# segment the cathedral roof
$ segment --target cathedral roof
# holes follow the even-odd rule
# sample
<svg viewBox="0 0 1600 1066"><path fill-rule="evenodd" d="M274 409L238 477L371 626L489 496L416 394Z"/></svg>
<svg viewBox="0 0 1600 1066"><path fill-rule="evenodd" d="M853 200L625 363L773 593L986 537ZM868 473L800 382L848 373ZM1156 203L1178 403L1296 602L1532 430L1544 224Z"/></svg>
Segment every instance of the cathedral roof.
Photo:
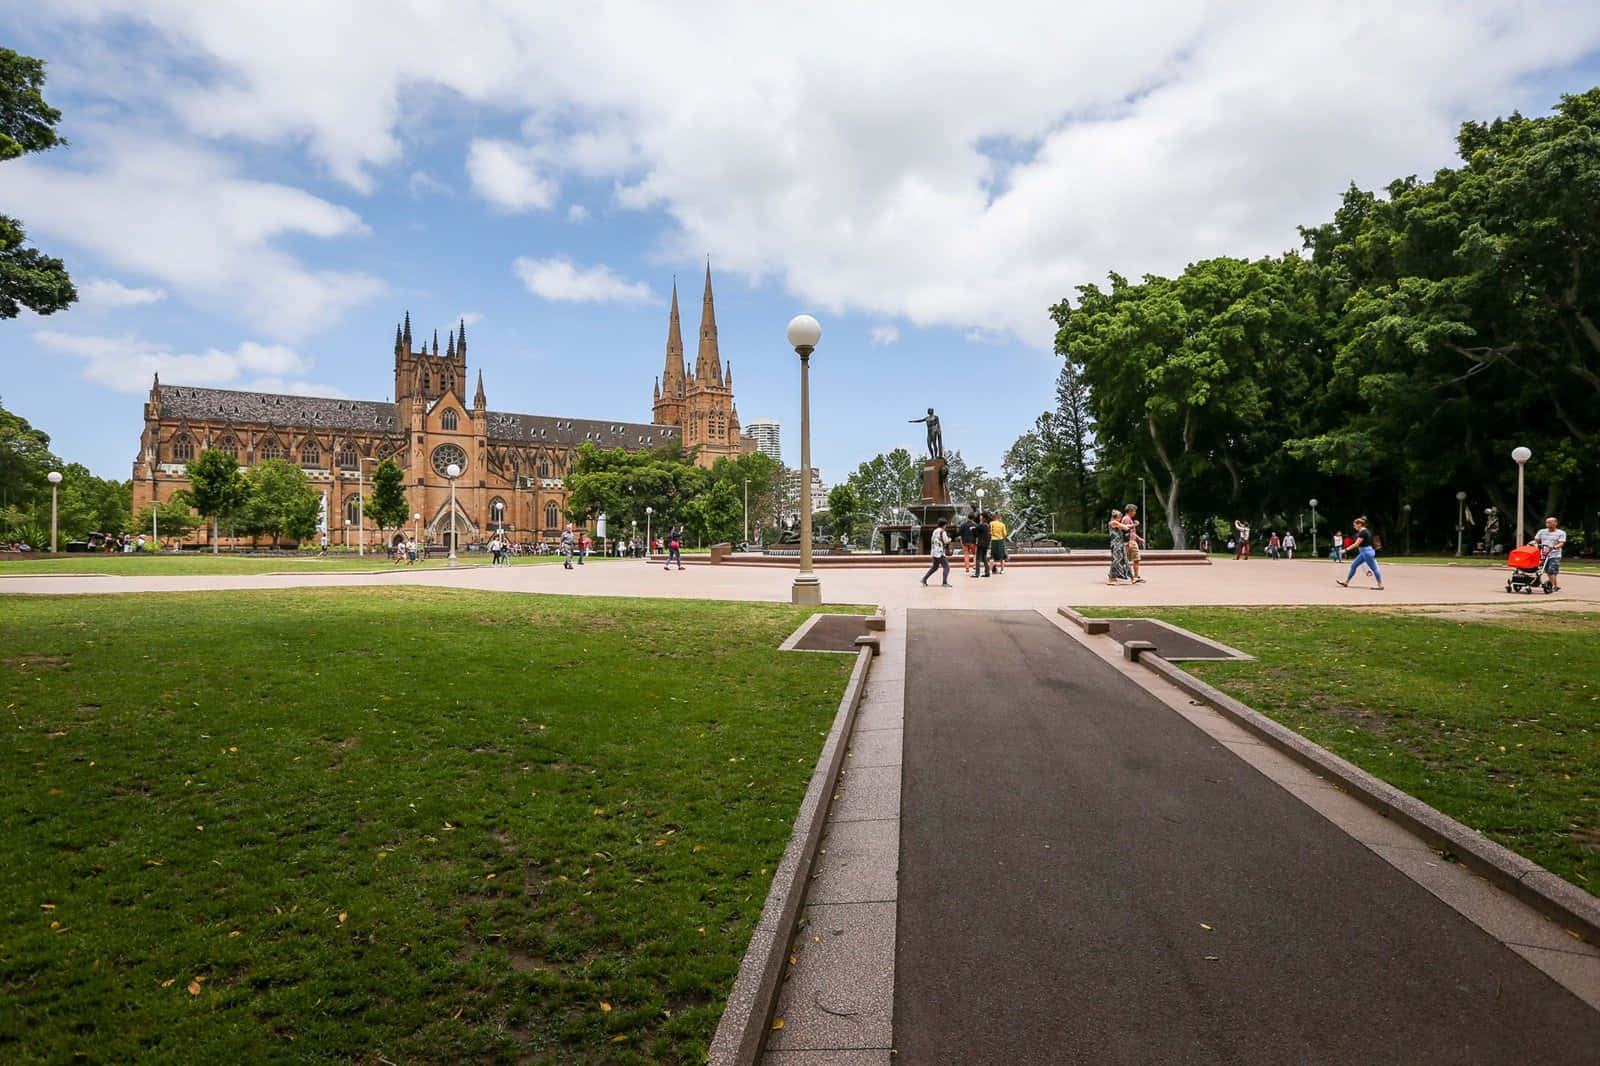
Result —
<svg viewBox="0 0 1600 1066"><path fill-rule="evenodd" d="M246 423L300 429L338 429L356 431L400 431L393 403L158 384L161 418ZM575 445L588 441L605 448L630 448L655 447L682 436L678 427L592 419L577 419L491 411L487 413L487 436L497 441Z"/></svg>
<svg viewBox="0 0 1600 1066"><path fill-rule="evenodd" d="M200 421L225 421L302 428L327 428L369 431L398 429L393 403L328 398L161 384L158 388L161 415L165 419L184 419Z"/></svg>

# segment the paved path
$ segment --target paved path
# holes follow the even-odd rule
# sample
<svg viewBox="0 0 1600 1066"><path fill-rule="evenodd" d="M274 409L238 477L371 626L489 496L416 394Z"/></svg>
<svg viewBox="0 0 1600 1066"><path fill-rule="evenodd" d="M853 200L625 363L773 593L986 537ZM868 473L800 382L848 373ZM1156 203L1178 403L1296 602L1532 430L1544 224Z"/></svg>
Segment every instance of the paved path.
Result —
<svg viewBox="0 0 1600 1066"><path fill-rule="evenodd" d="M1285 562L1219 560L1212 566L1150 567L1146 585L1107 587L1102 571L1077 567L1019 567L1001 576L977 580L954 572L950 589L918 586L919 569L818 570L825 602L910 607L1008 609L1115 604L1132 611L1157 605L1384 604L1492 604L1511 609L1600 609L1600 575L1564 574L1565 590L1558 596L1510 595L1504 592L1505 568L1383 563L1388 589L1340 588L1333 581L1345 573L1331 562L1312 560ZM292 573L245 576L136 577L87 575L26 576L0 563L0 594L89 594L346 586L388 587L402 584L556 594L719 599L788 602L795 571L766 567L692 565L680 572L636 560L591 559L588 565L568 571L556 564L355 573Z"/></svg>
<svg viewBox="0 0 1600 1066"><path fill-rule="evenodd" d="M894 1032L900 1061L922 1064L1114 1063L1593 1063L1600 1048L1600 1014L1033 612L910 612L908 618Z"/></svg>

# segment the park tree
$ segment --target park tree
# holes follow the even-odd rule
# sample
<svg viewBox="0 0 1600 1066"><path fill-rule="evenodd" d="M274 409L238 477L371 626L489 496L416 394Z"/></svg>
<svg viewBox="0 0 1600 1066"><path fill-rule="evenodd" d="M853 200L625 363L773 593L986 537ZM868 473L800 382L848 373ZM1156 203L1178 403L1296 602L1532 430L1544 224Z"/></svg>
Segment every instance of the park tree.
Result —
<svg viewBox="0 0 1600 1066"><path fill-rule="evenodd" d="M58 520L60 535L65 539L73 540L82 539L91 531L110 533L120 532L127 528L131 512L131 482L98 478L80 463L69 463L59 467L63 477L59 487ZM47 525L49 519L49 503L47 495L36 508L39 520Z"/></svg>
<svg viewBox="0 0 1600 1066"><path fill-rule="evenodd" d="M270 535L275 549L284 535L299 540L309 538L315 531L321 495L312 488L303 470L284 459L266 459L255 465L244 478L246 489L244 502L238 513L240 531L251 536Z"/></svg>
<svg viewBox="0 0 1600 1066"><path fill-rule="evenodd" d="M859 543L871 535L871 516L861 514L860 501L851 485L846 481L832 487L827 495L826 506L830 520L830 528L837 533Z"/></svg>
<svg viewBox="0 0 1600 1066"><path fill-rule="evenodd" d="M908 450L897 448L886 454L880 454L862 463L846 479L855 494L858 511L874 521L881 521L904 514L904 509L921 498L919 471Z"/></svg>
<svg viewBox="0 0 1600 1066"><path fill-rule="evenodd" d="M0 47L0 164L28 153L41 152L66 143L55 130L61 113L45 103L42 93L45 76L43 61ZM44 316L65 308L76 300L77 294L62 262L26 245L26 234L20 221L0 213L0 320L15 318L22 306Z"/></svg>
<svg viewBox="0 0 1600 1066"><path fill-rule="evenodd" d="M200 526L200 521L191 504L191 496L187 491L179 490L166 500L161 501L153 517L151 508L148 504L133 516L133 528L138 531L151 530L154 538L164 538L175 541L180 540Z"/></svg>
<svg viewBox="0 0 1600 1066"><path fill-rule="evenodd" d="M747 538L750 525L762 515L776 514L781 490L782 465L760 451L734 457L719 457L713 464L710 471L712 485L725 485L738 501L738 516L733 527L722 526L718 535L707 537L713 542L728 540L739 543Z"/></svg>
<svg viewBox="0 0 1600 1066"><path fill-rule="evenodd" d="M376 465L372 478L372 491L366 502L366 513L381 530L398 530L409 521L413 512L404 492L404 470L391 458L386 458Z"/></svg>
<svg viewBox="0 0 1600 1066"><path fill-rule="evenodd" d="M34 427L24 418L0 407L0 507L28 510L42 497L48 502L49 493L46 475L60 462L50 450L50 438L47 433Z"/></svg>
<svg viewBox="0 0 1600 1066"><path fill-rule="evenodd" d="M625 522L647 530L646 507L653 508L652 524L659 529L673 522L688 522L687 504L710 485L710 472L693 464L676 440L653 450L601 449L588 441L581 445L565 483L568 490L567 518L581 522L605 512L612 528L620 530Z"/></svg>
<svg viewBox="0 0 1600 1066"><path fill-rule="evenodd" d="M187 465L191 500L194 509L210 520L213 554L219 552L218 525L221 520L235 518L247 503L249 496L249 485L240 470L237 459L233 454L215 449L208 449Z"/></svg>

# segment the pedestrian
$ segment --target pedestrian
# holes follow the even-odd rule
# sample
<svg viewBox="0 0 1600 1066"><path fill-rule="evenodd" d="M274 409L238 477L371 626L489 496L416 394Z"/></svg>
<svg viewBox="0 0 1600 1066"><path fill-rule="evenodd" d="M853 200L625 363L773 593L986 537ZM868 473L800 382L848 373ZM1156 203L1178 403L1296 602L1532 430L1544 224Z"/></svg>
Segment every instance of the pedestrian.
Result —
<svg viewBox="0 0 1600 1066"><path fill-rule="evenodd" d="M684 570L681 555L681 545L683 533L682 527L674 525L671 529L668 536L668 542L669 554L667 563L663 569L670 569L675 562L678 570Z"/></svg>
<svg viewBox="0 0 1600 1066"><path fill-rule="evenodd" d="M320 547L319 556L327 556L329 547L329 538L327 532L323 531L320 537Z"/></svg>
<svg viewBox="0 0 1600 1066"><path fill-rule="evenodd" d="M1199 544L1199 550L1204 554L1209 555L1211 551L1211 542L1209 532L1203 532L1200 537Z"/></svg>
<svg viewBox="0 0 1600 1066"><path fill-rule="evenodd" d="M1120 580L1133 581L1126 553L1126 529L1123 523L1123 512L1119 509L1113 509L1108 525L1110 552L1111 557L1107 585L1115 585Z"/></svg>
<svg viewBox="0 0 1600 1066"><path fill-rule="evenodd" d="M1288 560L1292 561L1296 546L1296 539L1291 529L1285 533L1282 543L1282 550L1284 557Z"/></svg>
<svg viewBox="0 0 1600 1066"><path fill-rule="evenodd" d="M946 529L947 519L939 518L931 536L931 564L928 571L922 576L921 583L925 588L929 578L942 566L943 570L942 587L950 587L950 567L948 557L948 547L950 543L950 536Z"/></svg>
<svg viewBox="0 0 1600 1066"><path fill-rule="evenodd" d="M1275 530L1270 532L1266 550L1270 560L1275 560L1279 557L1282 547L1282 541Z"/></svg>
<svg viewBox="0 0 1600 1066"><path fill-rule="evenodd" d="M1145 581L1140 574L1141 548L1146 542L1139 532L1138 506L1130 503L1124 508L1122 522L1125 533L1125 552L1133 583L1141 583Z"/></svg>
<svg viewBox="0 0 1600 1066"><path fill-rule="evenodd" d="M418 546L415 538L408 538L406 545L406 550L408 565L413 565L417 562Z"/></svg>
<svg viewBox="0 0 1600 1066"><path fill-rule="evenodd" d="M572 559L576 544L573 524L568 523L562 533L560 539L560 549L564 559L564 568L569 570L573 569Z"/></svg>
<svg viewBox="0 0 1600 1066"><path fill-rule="evenodd" d="M976 552L976 537L977 517L975 511L969 511L958 528L963 554L963 572L971 575L974 569Z"/></svg>
<svg viewBox="0 0 1600 1066"><path fill-rule="evenodd" d="M1560 565L1567 536L1566 532L1560 528L1556 516L1550 516L1545 519L1545 527L1537 532L1530 543L1539 546L1544 559L1544 567L1552 586L1552 591L1560 591L1559 580Z"/></svg>
<svg viewBox="0 0 1600 1066"><path fill-rule="evenodd" d="M1248 560L1250 556L1250 526L1241 519L1236 519L1234 523L1235 535L1235 560Z"/></svg>
<svg viewBox="0 0 1600 1066"><path fill-rule="evenodd" d="M995 573L1005 573L1007 558L1007 542L1008 530L999 513L995 512L990 523L990 530L991 538L990 545L991 567Z"/></svg>
<svg viewBox="0 0 1600 1066"><path fill-rule="evenodd" d="M500 562L501 542L498 534L494 534L488 544L488 548L491 555L491 566L498 566Z"/></svg>
<svg viewBox="0 0 1600 1066"><path fill-rule="evenodd" d="M991 537L990 521L992 516L986 511L977 516L975 527L975 552L973 577L989 577L992 571L989 559L989 552ZM981 568L982 574L978 574Z"/></svg>
<svg viewBox="0 0 1600 1066"><path fill-rule="evenodd" d="M592 551L592 540L586 531L579 533L578 542L578 565L583 566L585 557Z"/></svg>
<svg viewBox="0 0 1600 1066"><path fill-rule="evenodd" d="M1333 535L1333 543L1329 558L1337 562L1342 563L1344 542L1342 531L1336 531Z"/></svg>
<svg viewBox="0 0 1600 1066"><path fill-rule="evenodd" d="M1336 581L1341 587L1348 587L1360 567L1364 565L1370 570L1377 583L1374 589L1381 590L1385 587L1376 560L1372 534L1368 529L1365 517L1357 517L1353 522L1355 532L1349 547L1340 549L1344 552L1354 551L1356 556L1351 564L1346 579Z"/></svg>

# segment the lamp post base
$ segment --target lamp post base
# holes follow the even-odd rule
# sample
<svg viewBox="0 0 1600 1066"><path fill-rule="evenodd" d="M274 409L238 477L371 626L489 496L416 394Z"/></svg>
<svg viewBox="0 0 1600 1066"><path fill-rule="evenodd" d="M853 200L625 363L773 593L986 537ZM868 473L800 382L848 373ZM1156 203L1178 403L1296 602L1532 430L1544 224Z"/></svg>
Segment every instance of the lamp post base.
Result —
<svg viewBox="0 0 1600 1066"><path fill-rule="evenodd" d="M792 586L792 603L799 605L820 605L822 601L820 581L815 573L805 572L796 576Z"/></svg>

